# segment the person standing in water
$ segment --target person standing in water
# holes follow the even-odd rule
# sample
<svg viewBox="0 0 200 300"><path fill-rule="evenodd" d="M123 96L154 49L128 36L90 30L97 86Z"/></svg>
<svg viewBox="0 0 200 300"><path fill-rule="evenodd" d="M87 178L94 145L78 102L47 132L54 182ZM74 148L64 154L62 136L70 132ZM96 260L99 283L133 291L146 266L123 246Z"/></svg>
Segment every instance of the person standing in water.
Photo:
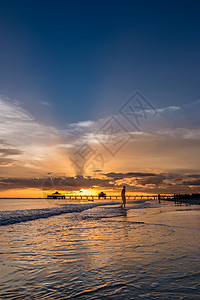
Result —
<svg viewBox="0 0 200 300"><path fill-rule="evenodd" d="M126 196L125 195L126 191L126 187L124 185L121 193L122 200L123 202L121 206L122 208L124 205L124 209L126 205Z"/></svg>

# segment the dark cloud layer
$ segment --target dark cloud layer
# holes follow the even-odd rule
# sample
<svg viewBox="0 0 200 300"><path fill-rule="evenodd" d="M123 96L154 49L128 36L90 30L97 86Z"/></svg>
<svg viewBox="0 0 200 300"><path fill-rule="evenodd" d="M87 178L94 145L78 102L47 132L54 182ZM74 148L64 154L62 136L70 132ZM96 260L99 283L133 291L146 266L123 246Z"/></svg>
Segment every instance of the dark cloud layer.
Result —
<svg viewBox="0 0 200 300"><path fill-rule="evenodd" d="M189 181L184 181L183 184L190 186L200 186L200 178L199 180Z"/></svg>
<svg viewBox="0 0 200 300"><path fill-rule="evenodd" d="M200 180L200 174L195 174L191 175L185 174L182 175L178 174L163 173L159 174L151 173L137 173L133 172L127 173L116 173L113 172L104 174L104 178L97 178L79 175L74 177L36 178L0 178L0 190L17 189L25 189L29 188L40 189L41 191L56 190L61 190L70 191L79 190L82 188L86 189L95 187L102 190L116 190L118 193L123 185L127 185L127 192L161 193L186 193L199 192ZM190 181L186 179L190 177Z"/></svg>
<svg viewBox="0 0 200 300"><path fill-rule="evenodd" d="M3 157L7 156L18 155L22 154L22 151L21 151L17 149L11 149L3 148L5 149L0 149L0 155L5 156Z"/></svg>
<svg viewBox="0 0 200 300"><path fill-rule="evenodd" d="M111 172L109 173L103 174L105 175L109 178L117 179L130 178L141 177L152 176L156 176L156 174L152 173L146 173L136 172L120 173Z"/></svg>
<svg viewBox="0 0 200 300"><path fill-rule="evenodd" d="M0 179L0 190L12 189L31 188L35 188L43 190L53 190L57 189L64 190L78 190L82 188L91 188L94 186L102 187L107 188L113 188L114 184L110 183L108 179L106 180L81 176L77 176L75 177L65 177L49 178L51 177L43 178L4 178Z"/></svg>
<svg viewBox="0 0 200 300"><path fill-rule="evenodd" d="M10 148L0 148L0 166L5 167L7 167L12 165L17 161L13 158L12 158L13 156L20 155L23 153L21 150ZM5 146L5 142L3 145ZM1 144L1 140L0 142Z"/></svg>

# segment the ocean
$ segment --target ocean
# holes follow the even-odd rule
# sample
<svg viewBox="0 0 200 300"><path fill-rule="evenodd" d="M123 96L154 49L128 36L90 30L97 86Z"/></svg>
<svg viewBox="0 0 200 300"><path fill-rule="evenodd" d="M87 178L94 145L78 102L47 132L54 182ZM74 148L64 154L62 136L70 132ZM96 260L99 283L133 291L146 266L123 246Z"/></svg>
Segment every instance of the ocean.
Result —
<svg viewBox="0 0 200 300"><path fill-rule="evenodd" d="M120 201L100 200L95 201L31 199L0 199L1 262L0 299L160 299L200 299L200 206L190 205L177 205L172 202L152 200L128 200L126 209L120 208Z"/></svg>

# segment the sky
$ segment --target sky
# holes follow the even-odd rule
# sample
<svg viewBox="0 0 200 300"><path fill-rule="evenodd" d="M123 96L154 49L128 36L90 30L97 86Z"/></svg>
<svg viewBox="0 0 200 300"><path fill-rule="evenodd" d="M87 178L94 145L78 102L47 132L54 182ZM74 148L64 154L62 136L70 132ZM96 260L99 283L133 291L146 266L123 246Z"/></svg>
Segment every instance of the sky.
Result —
<svg viewBox="0 0 200 300"><path fill-rule="evenodd" d="M49 190L62 190L73 191L85 188L92 192L102 190L110 192L119 191L124 183L130 193L158 193L199 192L200 178L199 164L200 128L199 114L200 110L200 87L199 83L200 51L200 27L199 14L200 4L196 1L72 1L38 0L32 1L0 0L0 196L42 196Z"/></svg>

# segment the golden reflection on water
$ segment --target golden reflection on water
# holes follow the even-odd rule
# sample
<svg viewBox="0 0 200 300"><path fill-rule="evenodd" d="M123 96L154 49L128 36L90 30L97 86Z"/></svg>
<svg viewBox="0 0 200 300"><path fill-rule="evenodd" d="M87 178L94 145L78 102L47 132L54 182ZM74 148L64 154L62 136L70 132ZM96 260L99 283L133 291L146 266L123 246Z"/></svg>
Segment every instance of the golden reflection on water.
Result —
<svg viewBox="0 0 200 300"><path fill-rule="evenodd" d="M77 213L70 213L54 217L21 223L5 227L1 232L1 240L4 265L2 271L5 292L13 288L13 294L18 295L17 288L22 288L24 298L29 297L27 284L33 293L40 299L44 288L51 290L51 297L60 299L64 296L69 296L75 292L79 292L98 286L120 283L127 287L127 283L134 283L148 290L148 286L153 282L155 287L160 285L164 290L165 278L169 279L168 285L173 285L169 278L181 276L181 274L197 274L197 257L199 232L186 227L185 220L191 224L198 213L194 212L180 214L176 212L167 212L160 213L160 208L156 209L153 214L134 209L125 211L116 206L104 206ZM180 289L180 281L175 283ZM192 284L196 285L195 280L195 276ZM63 293L61 287L65 289Z"/></svg>

